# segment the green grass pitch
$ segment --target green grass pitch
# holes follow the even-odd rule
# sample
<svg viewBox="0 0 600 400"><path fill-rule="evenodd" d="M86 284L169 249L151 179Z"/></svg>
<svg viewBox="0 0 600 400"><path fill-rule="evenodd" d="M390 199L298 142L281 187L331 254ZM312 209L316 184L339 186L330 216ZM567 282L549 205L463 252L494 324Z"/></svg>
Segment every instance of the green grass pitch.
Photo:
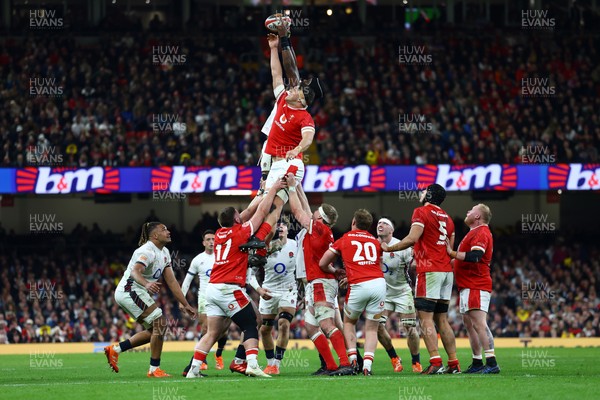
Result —
<svg viewBox="0 0 600 400"><path fill-rule="evenodd" d="M146 377L150 353L124 353L119 359L120 373L116 374L109 370L104 354L47 354L40 352L30 355L0 355L0 399L38 399L77 400L100 399L185 400L208 399L214 400L229 399L243 400L254 399L301 400L320 399L392 399L396 400L481 399L600 399L600 348L556 348L530 349L497 349L497 356L502 371L500 375L470 375L420 376L407 370L401 373L394 373L386 353L378 349L373 369L374 376L326 377L313 377L309 374L318 368L318 357L315 350L287 350L281 375L268 379L249 378L229 372L227 366L234 353L224 352L225 369L221 371L214 370L214 356L209 354L208 378L188 380L180 375L192 353L173 352L163 354L161 367L174 376L163 379L151 379ZM458 350L462 368L466 369L470 363L470 351ZM406 351L401 351L405 366L410 368L410 360ZM264 351L259 356L260 365L265 366Z"/></svg>

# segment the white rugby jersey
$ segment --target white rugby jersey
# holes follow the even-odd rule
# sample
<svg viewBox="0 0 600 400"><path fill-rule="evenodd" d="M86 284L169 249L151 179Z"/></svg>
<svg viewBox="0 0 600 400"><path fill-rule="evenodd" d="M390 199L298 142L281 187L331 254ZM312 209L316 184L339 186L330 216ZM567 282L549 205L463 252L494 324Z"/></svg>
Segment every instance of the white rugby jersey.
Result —
<svg viewBox="0 0 600 400"><path fill-rule="evenodd" d="M124 289L127 284L131 284L136 288L146 290L143 286L139 285L131 276L135 263L142 263L145 267L141 275L149 282L156 282L161 276L165 268L170 267L171 265L171 258L168 249L165 247L161 250L156 247L152 241L148 241L143 245L136 249L133 254L123 277L118 286Z"/></svg>
<svg viewBox="0 0 600 400"><path fill-rule="evenodd" d="M283 288L295 284L296 259L298 246L296 241L291 239L287 239L286 243L281 250L270 255L264 268L265 272L263 287L268 288Z"/></svg>
<svg viewBox="0 0 600 400"><path fill-rule="evenodd" d="M195 257L192 261L188 270L187 273L193 281L194 276L198 275L199 279L199 283L198 298L203 297L206 292L211 272L214 264L215 258L215 254L207 254L206 252L202 252ZM188 278L186 275L186 281Z"/></svg>
<svg viewBox="0 0 600 400"><path fill-rule="evenodd" d="M304 258L303 247L303 241L307 232L307 228L303 228L296 236L297 247L296 268L296 279L306 279L306 270Z"/></svg>
<svg viewBox="0 0 600 400"><path fill-rule="evenodd" d="M386 283L387 297L403 294L406 290L411 290L410 283L410 279L408 273L408 268L409 268L413 258L413 251L411 247L404 250L393 252L383 252L382 269ZM399 239L392 237L387 246L391 246L399 242Z"/></svg>

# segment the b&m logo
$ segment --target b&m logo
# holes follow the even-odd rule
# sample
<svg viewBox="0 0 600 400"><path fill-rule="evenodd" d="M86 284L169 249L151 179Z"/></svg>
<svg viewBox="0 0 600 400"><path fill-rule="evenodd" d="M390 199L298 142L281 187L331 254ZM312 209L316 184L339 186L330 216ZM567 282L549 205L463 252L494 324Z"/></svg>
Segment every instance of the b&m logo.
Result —
<svg viewBox="0 0 600 400"><path fill-rule="evenodd" d="M600 190L600 164L556 164L558 165L548 167L548 184L550 189L560 189L565 188L569 190Z"/></svg>
<svg viewBox="0 0 600 400"><path fill-rule="evenodd" d="M373 167L364 165L343 168L337 167L308 165L306 169L303 183L303 187L306 192L335 192L339 190L363 191L370 192L385 190L386 176L384 167Z"/></svg>
<svg viewBox="0 0 600 400"><path fill-rule="evenodd" d="M514 190L517 186L517 169L515 166L495 164L481 166L462 166L458 167L449 165L428 165L417 168L417 185L429 185L435 183L439 184L449 191L488 190Z"/></svg>
<svg viewBox="0 0 600 400"><path fill-rule="evenodd" d="M16 170L16 193L56 194L61 194L92 191L98 193L108 193L120 191L120 174L118 169L112 168L96 167L76 169L72 168L62 168L42 167L36 168L31 167Z"/></svg>
<svg viewBox="0 0 600 400"><path fill-rule="evenodd" d="M152 187L166 187L169 192L186 193L196 193L209 192L226 189L252 189L258 185L258 180L254 186L254 180L252 168L229 166L221 168L173 166L169 167L153 168L151 174L151 179Z"/></svg>

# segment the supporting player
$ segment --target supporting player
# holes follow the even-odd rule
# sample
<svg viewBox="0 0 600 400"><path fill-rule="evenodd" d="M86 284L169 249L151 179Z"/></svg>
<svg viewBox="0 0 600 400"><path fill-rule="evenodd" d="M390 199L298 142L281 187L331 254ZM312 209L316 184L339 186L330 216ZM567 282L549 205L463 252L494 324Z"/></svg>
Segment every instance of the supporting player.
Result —
<svg viewBox="0 0 600 400"><path fill-rule="evenodd" d="M244 289L246 283L248 264L248 254L239 249L255 232L255 227L262 223L255 236L262 241L270 231L276 220L275 214L271 212L262 224L270 209L277 191L285 186L284 180L280 180L274 184L274 191L266 195L249 221L243 224L239 212L232 207L224 208L219 215L219 223L222 227L216 232L215 247L215 261L209 282L206 295L206 308L208 327L208 331L195 346L194 359L186 378L196 378L205 376L200 372L201 364L206 362L206 357L211 348L221 335L228 318L236 323L242 331L247 362L246 375L264 377L271 377L262 371L258 364L258 332L256 314L249 298ZM267 290L263 290L259 293L262 297L269 298Z"/></svg>
<svg viewBox="0 0 600 400"><path fill-rule="evenodd" d="M393 252L414 246L414 255L417 275L415 303L425 343L430 356L430 364L421 374L460 373L459 361L456 357L456 345L455 336L447 317L453 282L453 274L449 256L446 251L446 240L449 239L450 245L454 244L454 225L452 220L440 206L446 197L446 190L440 184L431 184L420 195L420 202L424 205L414 210L409 233L402 241L390 246L382 243L382 249L386 252ZM439 355L436 326L439 330L443 345L449 357L448 368L444 369L441 356Z"/></svg>
<svg viewBox="0 0 600 400"><path fill-rule="evenodd" d="M290 173L287 177L291 209L296 219L307 231L302 241L302 248L303 258L308 284L305 289L308 302L305 317L307 332L326 364L327 369L323 374L338 375L351 375L355 372L350 363L346 351L346 347L343 333L336 327L334 319L337 304L338 284L335 274L323 272L319 266L319 261L333 242L333 235L331 228L337 220L338 216L336 209L328 204L323 204L313 213L304 207L299 197L299 193L303 194L301 186L295 179L294 175ZM329 338L339 358L340 364L339 369L331 352L327 338Z"/></svg>
<svg viewBox="0 0 600 400"><path fill-rule="evenodd" d="M205 304L206 306L206 291L212 269L214 262L214 244L215 232L211 230L206 230L202 235L205 251L197 255L192 261L182 284L182 292L186 296L193 279L197 276L199 277L198 300L198 318L201 329L201 336L205 335L207 330ZM227 326L221 338L219 338L217 350L215 356L215 369L222 370L224 366L222 354L227 341L227 333L229 326ZM183 372L183 376L186 376L191 366L192 360L190 362ZM206 371L208 364L204 363L201 368Z"/></svg>
<svg viewBox="0 0 600 400"><path fill-rule="evenodd" d="M346 271L349 287L344 309L344 334L349 347L348 353L350 361L355 367L357 366L356 343L356 323L361 315L365 310L365 328L364 363L362 373L367 376L372 375L372 365L377 344L377 336L379 321L383 313L386 294L386 284L381 267L382 250L376 238L367 231L373 222L373 216L365 209L359 209L354 214L350 231L337 240L321 258L319 265L324 272L334 274L338 271L331 264L338 256L342 258Z"/></svg>
<svg viewBox="0 0 600 400"><path fill-rule="evenodd" d="M499 374L500 370L495 357L493 336L486 322L491 296L492 284L490 269L493 250L493 238L488 225L492 216L491 212L488 206L484 204L478 204L468 211L464 221L469 226L470 230L458 246L458 251L453 251L449 243L447 250L450 257L454 258L454 271L460 298L459 309L468 332L469 339L473 354L473 361L465 373ZM484 366L482 359L482 347L487 361Z"/></svg>
<svg viewBox="0 0 600 400"><path fill-rule="evenodd" d="M416 315L414 305L414 300L407 268L412 264L413 256L412 247L398 252L383 253L382 268L386 282L386 291L385 308L379 324L378 335L379 342L382 344L391 360L395 372L404 371L401 359L397 354L386 326L387 319L394 312L399 313L401 322L407 333L407 342L412 358L412 371L416 373L422 372L419 350L420 340L416 325ZM389 246L401 241L393 236L394 224L387 218L381 218L377 225L377 232L379 241Z"/></svg>
<svg viewBox="0 0 600 400"><path fill-rule="evenodd" d="M272 247L276 243L279 247L268 256L268 261L264 268L265 275L262 287L268 290L272 298L268 300L260 298L259 309L262 319L262 325L260 329L260 334L268 363L264 373L278 375L280 372L280 365L285 353L289 339L290 324L296 311L296 301L298 293L295 277L295 269L297 249L296 241L288 238L288 225L283 222L278 224L278 240L271 242ZM278 326L277 347L273 340L272 331L276 316Z"/></svg>
<svg viewBox="0 0 600 400"><path fill-rule="evenodd" d="M152 296L160 294L162 284L157 281L162 276L178 302L182 305L185 312L193 318L197 317L196 311L187 301L179 286L172 269L169 251L165 246L172 241L170 233L165 225L159 222L148 222L143 225L139 242L139 247L135 250L126 270L115 291L115 301L125 312L134 318L145 327L145 331L139 332L129 339L113 345L104 347L104 351L110 366L114 372L119 372L118 359L120 353L145 344L150 343L151 352L150 365L147 376L161 378L171 376L159 368L163 342L163 337L168 326L161 309L154 300Z"/></svg>

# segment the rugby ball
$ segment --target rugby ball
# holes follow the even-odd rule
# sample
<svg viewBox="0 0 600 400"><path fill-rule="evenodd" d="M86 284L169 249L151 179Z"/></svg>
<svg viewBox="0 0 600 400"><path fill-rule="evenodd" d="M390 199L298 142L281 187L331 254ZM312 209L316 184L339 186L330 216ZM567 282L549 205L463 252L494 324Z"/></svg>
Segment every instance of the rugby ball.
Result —
<svg viewBox="0 0 600 400"><path fill-rule="evenodd" d="M279 13L269 16L265 21L265 27L270 31L274 33L277 33L277 27L279 26L280 22L278 17L281 16L282 18L283 23L289 35L291 24L291 19L289 16L285 16L280 13Z"/></svg>

